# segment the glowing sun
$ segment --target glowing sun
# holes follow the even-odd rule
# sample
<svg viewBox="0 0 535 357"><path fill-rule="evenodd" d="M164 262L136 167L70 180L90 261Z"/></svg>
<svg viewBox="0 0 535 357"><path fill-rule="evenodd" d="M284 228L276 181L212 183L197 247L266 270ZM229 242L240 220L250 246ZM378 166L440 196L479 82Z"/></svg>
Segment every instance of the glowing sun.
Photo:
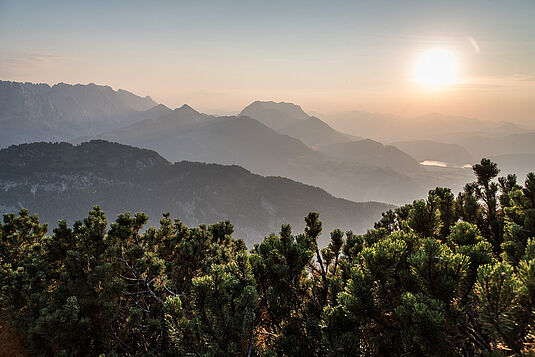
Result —
<svg viewBox="0 0 535 357"><path fill-rule="evenodd" d="M438 88L454 83L457 78L458 64L457 59L454 54L449 51L441 49L435 49L424 52L419 58L414 67L414 80L419 83L427 87Z"/></svg>

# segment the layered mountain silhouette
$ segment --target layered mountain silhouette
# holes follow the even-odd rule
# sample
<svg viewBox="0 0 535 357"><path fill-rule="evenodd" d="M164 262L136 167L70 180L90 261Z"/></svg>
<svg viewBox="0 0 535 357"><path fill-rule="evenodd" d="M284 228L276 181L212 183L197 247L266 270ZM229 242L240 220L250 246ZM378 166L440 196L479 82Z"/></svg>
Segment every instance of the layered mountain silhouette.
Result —
<svg viewBox="0 0 535 357"><path fill-rule="evenodd" d="M93 135L127 125L136 121L145 119L160 113L146 112L157 104L149 97L142 98L124 90L114 90L108 86L101 86L93 84L85 85L71 85L62 83L51 86L47 84L38 84L0 81L0 147L26 142L48 140L52 141L70 139L78 136Z"/></svg>
<svg viewBox="0 0 535 357"><path fill-rule="evenodd" d="M535 131L523 133L497 136L495 135L479 135L469 136L471 135L460 136L457 140L458 143L466 148L477 157L483 155L499 155L525 153L535 153Z"/></svg>
<svg viewBox="0 0 535 357"><path fill-rule="evenodd" d="M356 135L388 143L403 141L429 140L447 143L457 143L461 137L482 136L503 136L526 133L531 131L509 122L496 122L460 116L451 116L433 113L415 117L402 117L394 115L381 113L373 113L361 111L352 111L329 115L321 115L322 119L335 129L347 134Z"/></svg>
<svg viewBox="0 0 535 357"><path fill-rule="evenodd" d="M245 107L240 113L239 116L246 116L254 118L267 126L276 130L281 129L297 122L306 120L310 118L310 116L304 112L300 106L292 103L268 101L256 101Z"/></svg>
<svg viewBox="0 0 535 357"><path fill-rule="evenodd" d="M384 145L378 142L368 139L344 143L333 144L320 148L321 152L331 157L344 161L373 165L379 167L392 169L401 172L417 172L423 170L422 166L411 156L394 146L388 145Z"/></svg>
<svg viewBox="0 0 535 357"><path fill-rule="evenodd" d="M0 150L0 212L13 212L24 206L32 212L38 212L42 221L55 225L58 218L67 219L70 224L75 220L85 217L94 204L100 204L111 220L120 212L134 212L143 211L149 215L151 224L157 224L163 212L167 212L189 225L195 225L229 219L235 226L238 235L250 243L259 241L271 232L277 232L281 224L290 223L298 231L303 228L303 217L310 211L318 211L326 224L325 231L336 227L361 232L372 225L390 205L370 202L358 203L333 197L322 189L279 177L263 177L236 166L227 166L189 162L180 162L172 164L153 151L102 141L91 141L76 146L66 143L42 143L24 144ZM323 240L329 240L326 233Z"/></svg>
<svg viewBox="0 0 535 357"><path fill-rule="evenodd" d="M526 174L526 164L522 162L522 157L526 158L535 152L535 131L510 122L504 121L500 122L483 120L458 116L448 116L434 113L416 117L401 117L387 114L358 111L353 111L338 114L322 116L323 120L336 129L348 134L358 135L389 143L397 147L413 157L418 161L440 161L450 165L457 166L475 163L483 157L494 157L508 168L508 173Z"/></svg>
<svg viewBox="0 0 535 357"><path fill-rule="evenodd" d="M291 103L279 102L269 102L255 101L241 111L240 116L247 116L257 120L269 127L281 133L298 139L308 146L312 148L316 149L322 146L338 143L349 142L351 138L335 130L319 118L311 116L304 112L300 106Z"/></svg>
<svg viewBox="0 0 535 357"><path fill-rule="evenodd" d="M335 130L318 118L314 117L307 118L308 119L294 123L278 130L280 133L288 135L298 139L310 147L314 149L324 146L339 143L343 143L351 141L349 137Z"/></svg>
<svg viewBox="0 0 535 357"><path fill-rule="evenodd" d="M102 135L102 139L149 148L158 152L170 161L188 160L215 163L240 165L261 174L268 174L279 166L292 165L296 160L305 159L313 160L321 157L298 140L278 133L259 122L248 117L212 117L195 111L189 107L184 106L173 111L171 115L167 115L156 120L143 121L122 129Z"/></svg>
<svg viewBox="0 0 535 357"><path fill-rule="evenodd" d="M403 141L391 143L395 146L413 157L420 162L427 161L439 161L452 164L462 165L474 162L474 157L462 146L458 144L452 144L442 143L430 140L416 140L414 141Z"/></svg>
<svg viewBox="0 0 535 357"><path fill-rule="evenodd" d="M59 84L54 86L9 82L2 82L2 107L7 109L1 114L0 148L21 142L42 141L67 141L78 143L97 138L154 150L172 162L186 160L241 166L257 174L283 176L325 189L336 196L358 201L373 200L400 204L426 195L427 191L438 184L454 187L465 180L463 173L455 170L447 172L424 168L406 154L391 146L385 146L377 142L356 140L355 136L363 133L341 133L317 117L312 117L296 104L257 101L247 106L238 116L218 117L201 113L187 105L172 110L147 98L139 97L122 90L115 91L109 87L93 85L73 85Z"/></svg>
<svg viewBox="0 0 535 357"><path fill-rule="evenodd" d="M312 149L296 138L281 134L257 120L245 116L231 117L213 117L183 107L173 111L173 120L169 120L168 115L155 120L146 120L98 137L102 139L147 148L158 152L170 161L186 160L233 165L239 165L258 174L284 176L308 184L318 186L337 196L359 201L373 200L387 202L400 203L424 195L430 187L424 182L415 180L404 173L421 169L414 160L407 160L409 167L402 170L396 170L403 166L403 161L390 161L384 157L386 153L380 143L376 147L380 152L376 157L383 157L380 164L366 157L374 148L367 148L367 154L360 155L361 160L341 160ZM395 168L387 166L389 162L395 164ZM305 122L311 118L300 121ZM400 185L404 190L399 190Z"/></svg>

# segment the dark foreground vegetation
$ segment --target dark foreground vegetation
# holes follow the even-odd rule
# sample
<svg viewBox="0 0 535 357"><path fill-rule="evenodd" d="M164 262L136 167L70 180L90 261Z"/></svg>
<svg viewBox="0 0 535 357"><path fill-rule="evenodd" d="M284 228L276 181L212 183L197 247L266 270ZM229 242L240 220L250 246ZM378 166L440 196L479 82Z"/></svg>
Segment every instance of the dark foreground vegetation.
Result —
<svg viewBox="0 0 535 357"><path fill-rule="evenodd" d="M2 341L3 345L21 343L30 355L91 355L294 356L377 355L390 356L453 355L476 356L528 355L534 352L535 250L535 174L529 174L522 188L513 175L496 180L499 171L494 163L484 159L473 168L477 179L456 197L446 188L431 190L427 198L385 213L374 229L363 235L333 230L329 245L322 249L316 244L323 227L316 213L307 215L305 233L293 235L289 226L283 226L279 235L271 235L248 251L243 241L232 238L233 228L229 221L190 229L165 214L159 228L141 229L147 220L145 213L120 215L109 229L103 212L97 207L82 221L69 228L63 221L47 236L47 228L25 210L4 216L4 223L0 227L0 291L1 323L19 341Z"/></svg>

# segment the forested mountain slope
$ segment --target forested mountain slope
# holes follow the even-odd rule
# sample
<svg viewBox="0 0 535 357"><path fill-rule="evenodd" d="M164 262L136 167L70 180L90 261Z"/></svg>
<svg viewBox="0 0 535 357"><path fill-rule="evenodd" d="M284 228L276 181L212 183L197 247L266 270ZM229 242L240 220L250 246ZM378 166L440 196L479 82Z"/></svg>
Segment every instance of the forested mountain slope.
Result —
<svg viewBox="0 0 535 357"><path fill-rule="evenodd" d="M103 141L93 141L76 146L66 143L51 144L45 143L25 144L0 150L0 213L17 211L21 207L26 207L32 212L38 212L43 221L55 225L58 219L66 219L71 223L85 216L94 204L98 204L110 215L116 215L121 212L137 212L142 210L150 216L150 224L158 223L163 212L169 212L187 224L194 225L229 219L235 224L237 234L249 242L257 242L284 223L294 224L299 230L303 227L302 218L311 209L317 210L330 219L333 225L361 232L371 226L388 205L377 203L357 203L333 197L321 189L278 177L263 177L236 166L227 166L189 162L170 163L155 152Z"/></svg>

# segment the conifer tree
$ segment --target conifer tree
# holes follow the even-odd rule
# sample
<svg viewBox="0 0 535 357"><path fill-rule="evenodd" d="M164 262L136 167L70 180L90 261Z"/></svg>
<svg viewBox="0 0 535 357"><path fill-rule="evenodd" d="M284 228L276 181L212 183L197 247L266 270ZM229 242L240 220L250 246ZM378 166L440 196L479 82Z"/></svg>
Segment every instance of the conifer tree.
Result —
<svg viewBox="0 0 535 357"><path fill-rule="evenodd" d="M244 241L233 238L233 225L228 221L190 228L164 214L158 227L145 227L147 216L143 213L119 215L110 226L99 206L90 211L88 217L70 227L62 220L49 236L48 228L26 210L4 216L0 228L0 323L14 330L25 344L28 355L49 356L123 355L128 356L356 356L477 356L534 355L535 341L535 174L529 174L522 187L512 175L495 180L499 170L489 159L473 166L477 181L467 185L457 197L446 187L430 190L427 200L419 200L384 213L380 221L364 234L334 230L326 247L318 246L322 224L317 213L312 212L305 217L306 228L303 233L293 234L289 225L283 225L278 235L272 234L248 251Z"/></svg>

